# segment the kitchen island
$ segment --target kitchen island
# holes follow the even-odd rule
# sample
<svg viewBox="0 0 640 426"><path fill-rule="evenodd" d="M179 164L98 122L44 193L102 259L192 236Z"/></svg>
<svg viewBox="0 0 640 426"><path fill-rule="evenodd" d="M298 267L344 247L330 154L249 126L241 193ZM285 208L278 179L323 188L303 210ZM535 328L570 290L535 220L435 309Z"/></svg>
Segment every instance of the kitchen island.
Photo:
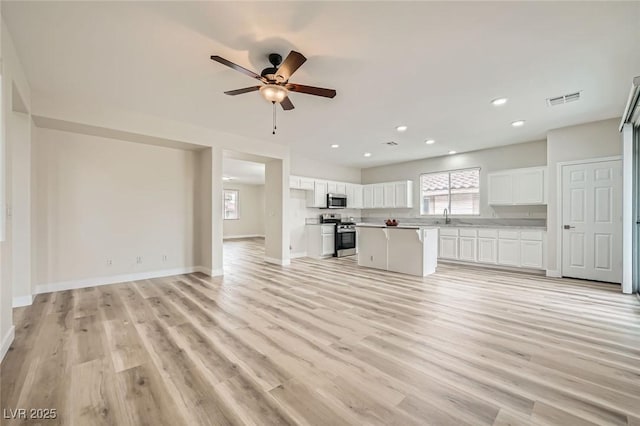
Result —
<svg viewBox="0 0 640 426"><path fill-rule="evenodd" d="M362 266L419 276L426 276L435 272L438 254L438 231L437 227L404 226L400 225L389 227L384 225L368 224L358 224L357 228L358 234L358 265Z"/></svg>

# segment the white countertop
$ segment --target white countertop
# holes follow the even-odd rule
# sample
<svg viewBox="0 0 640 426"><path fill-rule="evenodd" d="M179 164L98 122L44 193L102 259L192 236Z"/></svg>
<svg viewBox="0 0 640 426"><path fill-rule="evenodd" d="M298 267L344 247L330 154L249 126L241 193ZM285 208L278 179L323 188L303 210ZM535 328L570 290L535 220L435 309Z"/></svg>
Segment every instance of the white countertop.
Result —
<svg viewBox="0 0 640 426"><path fill-rule="evenodd" d="M356 227L380 228L395 229L414 229L414 230L426 228L437 228L437 226L431 225L405 225L389 226L382 224L375 224L363 223L361 224L357 224Z"/></svg>
<svg viewBox="0 0 640 426"><path fill-rule="evenodd" d="M545 231L547 230L547 226L508 225L482 224L477 225L475 224L411 224L411 223L388 227L384 224L368 223L358 223L357 226L364 227L396 228L405 229L435 228L474 228L497 229L525 229Z"/></svg>

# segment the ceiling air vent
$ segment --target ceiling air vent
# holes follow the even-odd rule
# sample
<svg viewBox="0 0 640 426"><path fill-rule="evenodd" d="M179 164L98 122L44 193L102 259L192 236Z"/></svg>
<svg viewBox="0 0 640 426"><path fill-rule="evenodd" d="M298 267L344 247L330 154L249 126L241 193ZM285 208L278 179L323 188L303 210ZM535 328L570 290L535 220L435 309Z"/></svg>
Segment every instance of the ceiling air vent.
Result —
<svg viewBox="0 0 640 426"><path fill-rule="evenodd" d="M390 141L388 142L384 142L383 144L390 146L398 146L398 143L394 141Z"/></svg>
<svg viewBox="0 0 640 426"><path fill-rule="evenodd" d="M559 96L546 99L548 106L553 106L565 104L570 102L579 101L581 94L581 92L577 92Z"/></svg>

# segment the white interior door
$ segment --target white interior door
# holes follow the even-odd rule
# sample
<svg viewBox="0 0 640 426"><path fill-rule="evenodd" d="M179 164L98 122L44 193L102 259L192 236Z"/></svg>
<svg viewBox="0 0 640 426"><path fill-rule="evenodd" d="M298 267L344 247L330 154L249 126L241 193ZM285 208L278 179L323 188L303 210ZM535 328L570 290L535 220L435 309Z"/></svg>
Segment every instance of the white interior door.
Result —
<svg viewBox="0 0 640 426"><path fill-rule="evenodd" d="M622 283L622 164L620 160L569 165L562 167L563 220L562 225L562 276L619 283Z"/></svg>

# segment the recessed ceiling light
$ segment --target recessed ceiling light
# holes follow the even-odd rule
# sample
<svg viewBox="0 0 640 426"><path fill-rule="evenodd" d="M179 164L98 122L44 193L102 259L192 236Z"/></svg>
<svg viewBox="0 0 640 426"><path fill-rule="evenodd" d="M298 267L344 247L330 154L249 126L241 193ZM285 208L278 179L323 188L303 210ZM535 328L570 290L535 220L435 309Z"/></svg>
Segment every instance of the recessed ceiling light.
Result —
<svg viewBox="0 0 640 426"><path fill-rule="evenodd" d="M401 126L397 126L396 129L398 132L402 132L406 131L408 127L405 125L399 125Z"/></svg>
<svg viewBox="0 0 640 426"><path fill-rule="evenodd" d="M364 155L364 157L371 157L372 154L370 152L366 152L362 155Z"/></svg>
<svg viewBox="0 0 640 426"><path fill-rule="evenodd" d="M520 127L524 125L525 123L525 121L523 120L518 120L513 122L510 124L514 127Z"/></svg>
<svg viewBox="0 0 640 426"><path fill-rule="evenodd" d="M506 98L496 98L491 101L491 104L495 106L500 106L506 104L508 99Z"/></svg>
<svg viewBox="0 0 640 426"><path fill-rule="evenodd" d="M332 143L331 148L339 148L340 145L338 144L333 144Z"/></svg>
<svg viewBox="0 0 640 426"><path fill-rule="evenodd" d="M447 153L450 155L456 154L458 152L454 150L451 150Z"/></svg>
<svg viewBox="0 0 640 426"><path fill-rule="evenodd" d="M429 139L424 142L429 145L436 143L435 142L435 140L433 139Z"/></svg>

